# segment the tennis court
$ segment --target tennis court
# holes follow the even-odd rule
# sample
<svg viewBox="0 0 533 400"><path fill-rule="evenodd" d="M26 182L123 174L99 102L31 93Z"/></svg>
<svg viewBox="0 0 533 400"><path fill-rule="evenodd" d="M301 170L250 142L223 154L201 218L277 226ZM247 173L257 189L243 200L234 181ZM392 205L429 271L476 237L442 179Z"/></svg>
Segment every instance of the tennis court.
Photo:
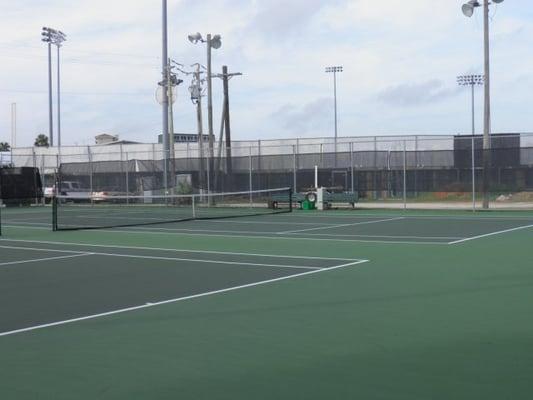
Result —
<svg viewBox="0 0 533 400"><path fill-rule="evenodd" d="M52 207L2 208L2 235L0 242L0 351L2 358L0 395L4 398L229 398L443 398L503 398L512 387L513 398L527 398L531 390L533 322L530 317L533 280L531 248L533 241L533 213L525 211L513 212L408 211L372 210L272 213L225 219L190 220L103 229L52 231ZM64 227L75 228L81 222L97 226L114 217L113 224L146 217L145 212L129 206L125 214L112 207L104 214L72 206L73 216L62 219Z"/></svg>
<svg viewBox="0 0 533 400"><path fill-rule="evenodd" d="M266 213L262 215L243 216L238 218L220 218L188 220L172 222L160 222L165 218L164 214L147 220L145 214L151 215L152 210L119 210L112 205L89 211L90 206L72 207L64 218L67 228L91 227L125 225L106 231L121 234L141 232L147 235L172 234L197 236L240 237L251 237L287 240L299 239L312 240L356 241L422 244L449 244L477 239L489 235L496 235L510 231L526 229L533 227L533 217L527 212L480 213L476 215L470 212L372 211L340 211L321 213L307 213L298 211L293 213ZM11 227L26 227L30 229L52 230L52 216L49 208L35 208L27 211L8 210L3 217L4 225Z"/></svg>

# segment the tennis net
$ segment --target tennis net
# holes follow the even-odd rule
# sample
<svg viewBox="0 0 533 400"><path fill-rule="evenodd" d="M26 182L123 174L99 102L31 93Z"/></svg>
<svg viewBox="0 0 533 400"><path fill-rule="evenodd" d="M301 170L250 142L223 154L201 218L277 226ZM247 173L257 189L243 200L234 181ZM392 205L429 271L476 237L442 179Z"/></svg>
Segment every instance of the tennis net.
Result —
<svg viewBox="0 0 533 400"><path fill-rule="evenodd" d="M179 195L141 196L117 196L97 194L91 195L84 199L77 196L57 196L53 203L53 227L54 231L61 230L95 229L160 224L193 220L232 218L292 212L292 188L287 188L266 190L226 193Z"/></svg>

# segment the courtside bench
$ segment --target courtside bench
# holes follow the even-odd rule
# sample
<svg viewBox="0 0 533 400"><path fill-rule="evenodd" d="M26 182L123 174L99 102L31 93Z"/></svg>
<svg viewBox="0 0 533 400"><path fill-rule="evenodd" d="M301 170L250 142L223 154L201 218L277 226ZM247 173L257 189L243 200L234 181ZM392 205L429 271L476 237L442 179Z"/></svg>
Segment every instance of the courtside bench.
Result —
<svg viewBox="0 0 533 400"><path fill-rule="evenodd" d="M329 209L333 203L342 203L349 204L353 209L358 201L358 192L354 192L332 193L326 192L324 195L324 208Z"/></svg>
<svg viewBox="0 0 533 400"><path fill-rule="evenodd" d="M269 201L269 208L274 209L278 208L282 204L289 204L291 199L288 193L278 194L273 194ZM302 208L302 203L305 199L305 195L298 193L292 193L291 197L293 203L298 203L299 208Z"/></svg>
<svg viewBox="0 0 533 400"><path fill-rule="evenodd" d="M333 193L325 192L324 205L325 209L331 208L333 203L342 203L349 204L353 209L358 201L358 193L356 192ZM288 194L282 193L284 194L273 194L269 202L269 208L278 208L282 204L289 204L290 199ZM305 199L305 195L300 193L292 193L292 203L298 203L300 209L302 207L302 203Z"/></svg>

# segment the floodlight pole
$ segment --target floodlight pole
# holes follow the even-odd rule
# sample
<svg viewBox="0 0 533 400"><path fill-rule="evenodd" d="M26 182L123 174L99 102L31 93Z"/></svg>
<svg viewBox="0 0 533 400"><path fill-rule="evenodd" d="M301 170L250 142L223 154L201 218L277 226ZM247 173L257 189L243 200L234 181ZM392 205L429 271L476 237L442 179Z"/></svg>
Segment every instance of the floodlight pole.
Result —
<svg viewBox="0 0 533 400"><path fill-rule="evenodd" d="M52 44L50 40L48 43L48 76L49 98L49 132L50 146L52 147L54 146L53 133L53 107L52 102L53 104L52 85L52 50L51 48Z"/></svg>
<svg viewBox="0 0 533 400"><path fill-rule="evenodd" d="M483 75L464 75L457 77L457 82L459 86L471 86L471 129L472 135L475 135L475 85L483 85L485 80Z"/></svg>
<svg viewBox="0 0 533 400"><path fill-rule="evenodd" d="M60 51L61 43L57 42L59 43L56 43L57 47L57 142L58 148L61 148L61 108L60 85Z"/></svg>
<svg viewBox="0 0 533 400"><path fill-rule="evenodd" d="M167 0L162 0L162 73L163 79L162 84L163 88L162 93L162 118L163 140L163 186L165 190L165 194L168 194L168 169L169 147L169 113L168 87L169 83L167 79L168 69L168 36L167 13Z"/></svg>
<svg viewBox="0 0 533 400"><path fill-rule="evenodd" d="M337 156L338 126L337 103L337 80L336 76L338 72L343 72L343 66L334 66L326 68L326 73L333 73L334 79L334 141L335 163L335 167L337 167Z"/></svg>
<svg viewBox="0 0 533 400"><path fill-rule="evenodd" d="M483 75L465 75L457 77L457 81L460 86L471 86L471 101L472 123L471 153L471 162L472 184L472 210L475 211L476 209L476 194L475 189L476 185L475 172L475 109L475 85L483 85L484 81Z"/></svg>
<svg viewBox="0 0 533 400"><path fill-rule="evenodd" d="M489 209L489 189L490 173L489 169L491 163L490 159L491 139L491 112L490 89L490 46L489 23L489 1L485 0L484 7L484 65L485 75L484 98L484 125L483 148L483 209Z"/></svg>
<svg viewBox="0 0 533 400"><path fill-rule="evenodd" d="M212 62L211 51L212 45L211 41L213 36L209 33L206 40L207 48L207 85L208 107L208 124L209 146L209 175L213 173L214 169L214 140L213 117L212 92ZM208 176L210 184L213 181L211 176ZM209 184L208 189L208 194L211 189Z"/></svg>
<svg viewBox="0 0 533 400"><path fill-rule="evenodd" d="M484 118L483 151L484 155L483 160L483 208L489 209L489 192L491 156L490 152L491 146L491 114L490 91L490 46L489 23L489 5L493 3L498 4L505 0L485 0L483 4L484 36L484 58L485 80ZM474 13L475 8L481 7L481 3L476 0L471 0L464 4L462 8L463 14L467 17L471 17Z"/></svg>

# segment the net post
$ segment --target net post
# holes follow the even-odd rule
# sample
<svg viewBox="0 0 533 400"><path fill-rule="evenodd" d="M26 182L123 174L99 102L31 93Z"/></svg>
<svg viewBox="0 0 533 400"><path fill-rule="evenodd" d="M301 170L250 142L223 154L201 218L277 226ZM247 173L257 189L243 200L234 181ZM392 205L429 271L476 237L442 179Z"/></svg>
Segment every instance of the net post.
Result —
<svg viewBox="0 0 533 400"><path fill-rule="evenodd" d="M58 231L57 215L58 201L58 200L55 194L52 198L52 207L53 211L52 216L52 229L54 232Z"/></svg>
<svg viewBox="0 0 533 400"><path fill-rule="evenodd" d="M250 207L252 207L253 203L252 193L253 187L253 169L252 152L252 148L250 145L249 150L249 190L250 194L249 197Z"/></svg>
<svg viewBox="0 0 533 400"><path fill-rule="evenodd" d="M127 204L129 204L129 194L130 196L129 189L129 159L128 152L126 152L125 155L125 175L126 183L125 181L126 187L126 192L127 200Z"/></svg>
<svg viewBox="0 0 533 400"><path fill-rule="evenodd" d="M292 212L293 210L293 188L289 188L289 212Z"/></svg>
<svg viewBox="0 0 533 400"><path fill-rule="evenodd" d="M89 176L90 196L91 205L94 204L93 199L94 190L93 183L94 185L93 179L94 181L93 172L92 153L89 145L87 148L87 152L89 164L89 171L90 175Z"/></svg>
<svg viewBox="0 0 533 400"><path fill-rule="evenodd" d="M406 142L404 139L403 144L403 194L404 210L408 209L407 208L407 186L406 188L407 180L406 174L407 170L406 147Z"/></svg>
<svg viewBox="0 0 533 400"><path fill-rule="evenodd" d="M297 189L297 170L298 166L297 159L297 150L299 151L299 148L297 149L297 146L293 145L293 170L293 190L296 191Z"/></svg>
<svg viewBox="0 0 533 400"><path fill-rule="evenodd" d="M354 165L353 144L355 143L351 142L350 141L349 147L350 145L350 158L351 184L351 193L354 193L355 189L354 184Z"/></svg>
<svg viewBox="0 0 533 400"><path fill-rule="evenodd" d="M191 198L192 200L192 215L195 220L196 218L196 201L195 203L196 196L193 194Z"/></svg>
<svg viewBox="0 0 533 400"><path fill-rule="evenodd" d="M472 161L471 159L472 165L472 211L476 213L476 193L475 186L476 182L475 173L475 135L473 132L472 137L471 145L472 149L471 154Z"/></svg>

